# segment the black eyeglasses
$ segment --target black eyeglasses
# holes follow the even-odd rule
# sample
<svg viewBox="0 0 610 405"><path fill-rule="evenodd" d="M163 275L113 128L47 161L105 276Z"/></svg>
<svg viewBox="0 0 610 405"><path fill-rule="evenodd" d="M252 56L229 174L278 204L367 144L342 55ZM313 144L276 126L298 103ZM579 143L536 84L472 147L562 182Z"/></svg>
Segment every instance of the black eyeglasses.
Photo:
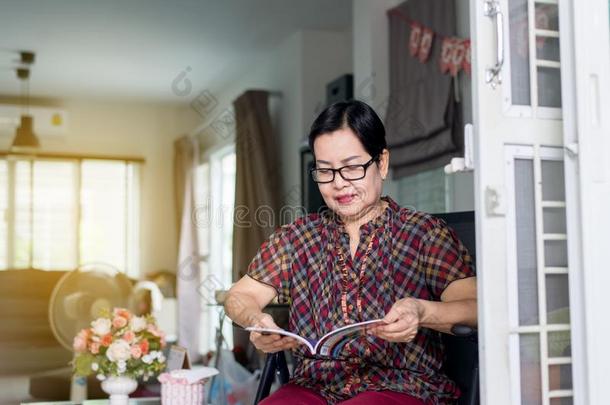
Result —
<svg viewBox="0 0 610 405"><path fill-rule="evenodd" d="M335 173L339 173L342 178L347 181L358 180L365 177L368 167L377 161L379 156L377 156L372 158L365 164L343 166L337 169L327 168L314 168L310 170L314 182L319 183L330 183L334 181L335 177Z"/></svg>

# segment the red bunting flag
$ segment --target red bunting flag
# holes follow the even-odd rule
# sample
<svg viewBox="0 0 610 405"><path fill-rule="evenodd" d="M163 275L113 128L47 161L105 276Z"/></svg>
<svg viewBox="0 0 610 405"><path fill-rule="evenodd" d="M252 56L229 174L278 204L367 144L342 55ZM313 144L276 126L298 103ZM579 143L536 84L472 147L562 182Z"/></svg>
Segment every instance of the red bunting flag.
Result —
<svg viewBox="0 0 610 405"><path fill-rule="evenodd" d="M430 28L424 27L422 31L420 47L418 53L418 58L421 63L426 63L431 53L431 50L434 38L434 33Z"/></svg>
<svg viewBox="0 0 610 405"><path fill-rule="evenodd" d="M463 41L465 48L465 52L462 64L462 68L469 76L471 73L471 41L468 39Z"/></svg>
<svg viewBox="0 0 610 405"><path fill-rule="evenodd" d="M411 30L409 40L409 47L410 55L414 57L418 55L421 41L422 31L422 26L416 22L412 22L411 25Z"/></svg>
<svg viewBox="0 0 610 405"><path fill-rule="evenodd" d="M453 47L450 66L449 67L449 71L452 76L456 76L462 65L464 59L465 51L465 46L463 41L458 38L453 38Z"/></svg>
<svg viewBox="0 0 610 405"><path fill-rule="evenodd" d="M439 59L439 67L442 74L450 74L455 77L461 69L469 75L471 74L471 40L454 37L446 37L435 33L432 29L425 26L402 15L402 19L408 22L410 26L409 43L408 42L410 56L417 58L422 63L426 63L432 54L432 50L435 39L438 38L441 42L441 47ZM540 24L544 25L545 16L537 16L540 21Z"/></svg>
<svg viewBox="0 0 610 405"><path fill-rule="evenodd" d="M441 52L439 62L441 73L446 74L450 69L450 65L452 60L453 46L453 38L444 38L442 42L441 48Z"/></svg>

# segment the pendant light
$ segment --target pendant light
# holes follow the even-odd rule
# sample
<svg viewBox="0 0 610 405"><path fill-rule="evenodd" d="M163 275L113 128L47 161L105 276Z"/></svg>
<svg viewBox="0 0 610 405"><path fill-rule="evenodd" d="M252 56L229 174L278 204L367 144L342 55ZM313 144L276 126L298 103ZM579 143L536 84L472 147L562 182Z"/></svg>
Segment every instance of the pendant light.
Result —
<svg viewBox="0 0 610 405"><path fill-rule="evenodd" d="M17 128L16 133L11 146L12 151L25 151L38 148L40 147L40 143L33 131L33 118L29 113L29 82L30 72L29 68L22 67L16 69L17 76L22 82L22 98L24 99L25 111L20 118L20 126Z"/></svg>

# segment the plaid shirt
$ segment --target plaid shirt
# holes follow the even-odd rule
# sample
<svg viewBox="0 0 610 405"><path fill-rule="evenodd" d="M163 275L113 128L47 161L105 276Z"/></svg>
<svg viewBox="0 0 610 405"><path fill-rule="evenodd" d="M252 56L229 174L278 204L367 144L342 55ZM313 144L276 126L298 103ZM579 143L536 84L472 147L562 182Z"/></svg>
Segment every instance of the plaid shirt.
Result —
<svg viewBox="0 0 610 405"><path fill-rule="evenodd" d="M308 215L278 229L262 246L248 268L248 275L253 279L272 286L277 290L279 303L290 303L289 329L307 339L316 339L345 324L345 317L352 323L384 317L397 300L407 297L438 301L445 288L455 280L475 275L468 252L453 232L444 222L424 213L400 207L389 197L383 197L390 204L380 216L361 226L359 244L355 256L351 258L348 235L340 219L330 211ZM420 328L414 340L408 343L395 343L370 335L362 335L354 338L345 345L339 355L334 357L311 355L303 344L294 350L295 368L291 382L319 391L331 404L350 398L363 391L391 390L406 393L421 399L427 404L452 404L459 395L458 387L441 372L443 349L439 333L428 328ZM347 284L347 315L342 312L341 298L344 288L338 254L341 248L348 271ZM364 272L360 281L360 271L363 267ZM365 254L370 242L369 255ZM360 308L355 304L360 298Z"/></svg>

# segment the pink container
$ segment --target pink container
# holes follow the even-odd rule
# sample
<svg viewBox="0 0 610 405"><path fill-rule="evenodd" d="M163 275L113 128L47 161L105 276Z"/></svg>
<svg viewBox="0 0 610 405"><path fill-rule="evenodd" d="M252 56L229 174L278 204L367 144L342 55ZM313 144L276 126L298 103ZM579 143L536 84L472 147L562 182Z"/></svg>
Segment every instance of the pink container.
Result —
<svg viewBox="0 0 610 405"><path fill-rule="evenodd" d="M175 370L170 373L163 373L157 378L161 383L161 399L162 405L201 405L207 403L207 393L205 389L205 385L211 376L209 372L203 373L199 370Z"/></svg>

